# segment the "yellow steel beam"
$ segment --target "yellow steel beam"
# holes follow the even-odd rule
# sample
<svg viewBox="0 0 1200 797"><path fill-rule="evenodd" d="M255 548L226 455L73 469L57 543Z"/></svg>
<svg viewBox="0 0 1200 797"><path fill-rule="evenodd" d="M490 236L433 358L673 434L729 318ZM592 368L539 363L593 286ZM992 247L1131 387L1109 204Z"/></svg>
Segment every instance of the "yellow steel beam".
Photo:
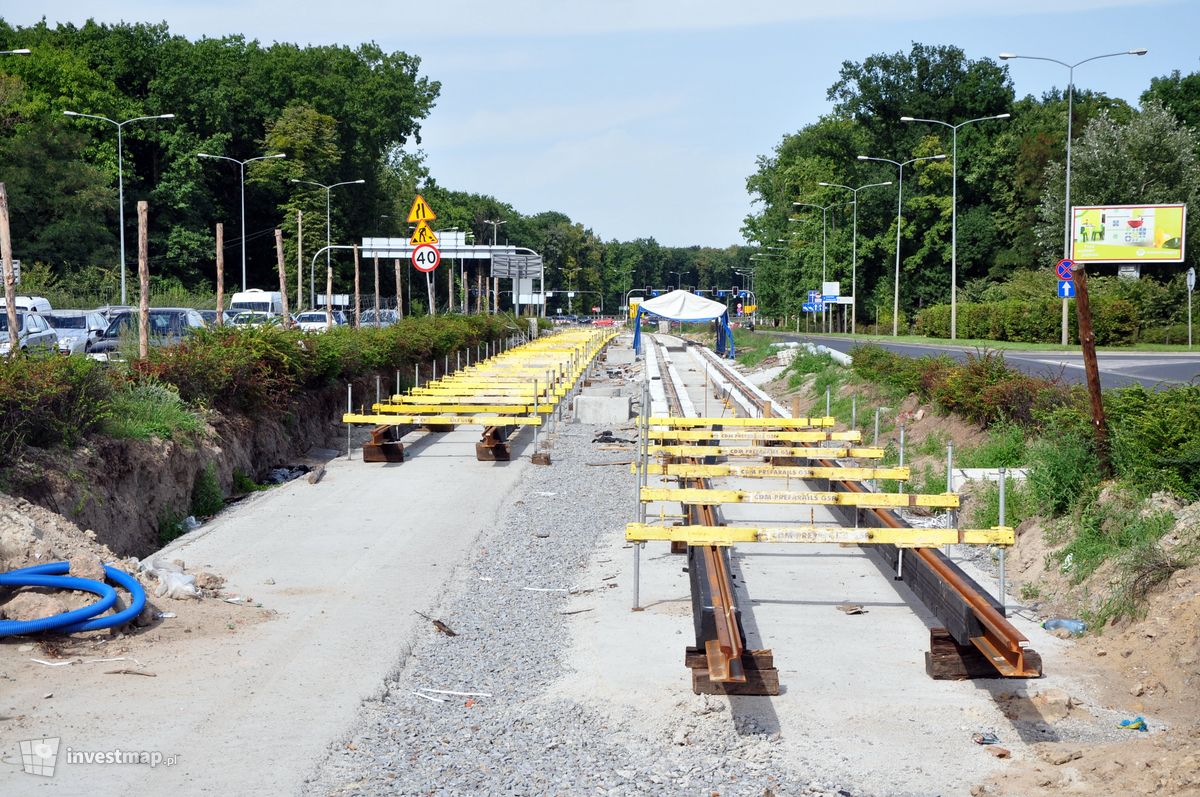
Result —
<svg viewBox="0 0 1200 797"><path fill-rule="evenodd" d="M852 544L889 544L901 547L935 547L952 544L1011 546L1016 538L1012 527L994 527L989 529L859 528L809 525L797 526L661 526L649 524L631 523L626 525L626 540L632 542L664 541L683 542L689 545L706 545L727 546L740 543L829 543Z"/></svg>
<svg viewBox="0 0 1200 797"><path fill-rule="evenodd" d="M793 504L851 506L867 508L923 507L936 508L956 508L960 506L959 495L950 493L937 494L870 493L771 490L753 491L730 489L711 489L642 487L640 493L641 501L666 501L692 505L749 504Z"/></svg>
<svg viewBox="0 0 1200 797"><path fill-rule="evenodd" d="M542 426L542 419L537 417L492 416L482 415L393 415L344 413L342 421L349 424L396 425L461 425L494 426Z"/></svg>
<svg viewBox="0 0 1200 797"><path fill-rule="evenodd" d="M831 416L807 418L802 417L792 418L771 417L767 418L740 418L734 417L716 418L712 417L696 418L666 416L666 417L655 416L648 419L647 426L664 426L677 428L708 427L719 425L726 427L751 427L769 429L797 429L834 426L837 420Z"/></svg>
<svg viewBox="0 0 1200 797"><path fill-rule="evenodd" d="M725 446L677 446L653 445L648 446L649 453L680 457L728 456L735 457L795 457L818 458L847 458L881 459L885 454L882 448L811 447Z"/></svg>
<svg viewBox="0 0 1200 797"><path fill-rule="evenodd" d="M682 463L661 463L652 461L647 463L647 469L649 474L698 478L741 477L745 478L822 479L857 481L876 479L908 480L910 476L910 467L872 468L857 468L853 467L837 468L730 463L709 465ZM630 464L631 473L636 470L636 464Z"/></svg>
<svg viewBox="0 0 1200 797"><path fill-rule="evenodd" d="M520 415L534 413L533 404L475 404L471 403L449 404L380 404L372 404L373 412L405 414L444 413L492 413ZM537 409L538 414L548 414L554 411L555 407L547 403L539 403Z"/></svg>
<svg viewBox="0 0 1200 797"><path fill-rule="evenodd" d="M838 441L857 442L861 441L861 432L856 430L848 431L790 431L739 429L698 429L684 430L652 429L647 431L650 438L661 440L695 441L718 440L766 440L809 443L827 441Z"/></svg>

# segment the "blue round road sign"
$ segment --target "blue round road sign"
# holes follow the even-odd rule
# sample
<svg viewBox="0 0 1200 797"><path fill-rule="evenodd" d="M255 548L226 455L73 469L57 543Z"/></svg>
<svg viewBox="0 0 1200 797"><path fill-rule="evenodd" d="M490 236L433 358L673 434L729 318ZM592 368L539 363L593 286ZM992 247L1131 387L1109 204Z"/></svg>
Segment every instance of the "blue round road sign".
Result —
<svg viewBox="0 0 1200 797"><path fill-rule="evenodd" d="M1072 266L1073 268L1073 261L1066 259L1058 261L1057 268L1057 274L1059 279L1065 281L1073 279Z"/></svg>

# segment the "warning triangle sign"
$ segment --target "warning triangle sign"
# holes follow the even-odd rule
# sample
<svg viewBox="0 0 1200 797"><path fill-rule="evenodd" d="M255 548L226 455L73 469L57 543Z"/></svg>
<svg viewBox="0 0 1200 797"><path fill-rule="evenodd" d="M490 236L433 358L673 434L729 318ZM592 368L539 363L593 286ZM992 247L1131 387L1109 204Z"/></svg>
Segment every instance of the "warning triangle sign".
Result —
<svg viewBox="0 0 1200 797"><path fill-rule="evenodd" d="M414 231L410 240L410 243L415 246L426 244L438 244L438 238L426 220L420 220L418 226Z"/></svg>
<svg viewBox="0 0 1200 797"><path fill-rule="evenodd" d="M417 195L408 214L407 223L416 223L435 220L437 217L422 195Z"/></svg>

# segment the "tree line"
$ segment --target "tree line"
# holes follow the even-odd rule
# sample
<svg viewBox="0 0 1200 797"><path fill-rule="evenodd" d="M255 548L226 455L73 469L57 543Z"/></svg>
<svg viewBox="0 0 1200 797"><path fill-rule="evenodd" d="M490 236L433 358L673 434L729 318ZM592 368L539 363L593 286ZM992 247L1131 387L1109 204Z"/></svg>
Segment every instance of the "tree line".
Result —
<svg viewBox="0 0 1200 797"><path fill-rule="evenodd" d="M761 245L756 280L762 307L771 314L798 313L809 289L819 288L822 270L822 212L794 202L825 207L827 277L841 282L841 294L850 295L853 207L849 190L819 185L823 182L855 187L889 181L893 184L858 192L858 316L860 323L891 322L898 223L899 227L901 320L909 320L921 308L950 301L952 138L948 127L901 117L956 123L1004 114L1010 117L961 126L957 143L957 262L959 301L981 301L1024 271L1050 271L1062 255L1067 99L1062 89L1050 88L1040 96L1015 97L1009 66L989 59L971 60L957 47L913 44L910 51L872 55L861 62L844 62L826 96L833 106L828 114L783 137L772 153L759 157L757 170L746 181L756 208L743 225L746 238ZM1152 80L1137 108L1097 91L1076 87L1073 101L1072 205L1194 202L1200 189L1200 137L1200 74L1172 74ZM1182 284L1182 274L1197 258L1189 251L1187 265L1144 266L1142 279ZM893 165L858 158L862 155L901 162L944 154L945 160L920 160L904 168L902 217L897 218L898 169ZM1199 222L1193 213L1187 228L1194 237ZM1115 273L1116 267L1097 266L1097 274Z"/></svg>
<svg viewBox="0 0 1200 797"><path fill-rule="evenodd" d="M373 236L407 236L406 213L415 193L422 190L438 214L438 228L467 230L478 244L497 241L533 248L546 256L548 289L583 291L574 305L616 307L633 287L733 287L736 269L749 267L749 248L664 247L653 240L603 241L589 228L556 211L524 215L498 198L442 187L425 166L421 152L421 124L434 110L441 84L422 73L420 58L367 43L356 47L265 44L236 35L189 40L160 23L13 26L0 19L0 48L30 48L29 56L0 56L0 178L9 192L15 255L37 274L80 295L115 297L119 281L118 144L115 124L64 113L93 114L115 121L173 113L173 118L140 120L123 126L121 160L127 242L134 239L136 202L146 199L150 206L149 246L155 285L211 293L215 277L214 224L224 223L227 273L237 274L242 244L240 167L234 162L198 158L200 153L244 160L277 153L286 156L247 163L245 170L245 237L249 285L275 285L274 228L284 229L290 285L295 283L298 210L305 260L326 243L326 190L316 185L363 180L331 189L329 237L335 245ZM347 291L352 279L351 259L341 252L335 257L336 291ZM127 266L132 272L135 255L127 243Z"/></svg>

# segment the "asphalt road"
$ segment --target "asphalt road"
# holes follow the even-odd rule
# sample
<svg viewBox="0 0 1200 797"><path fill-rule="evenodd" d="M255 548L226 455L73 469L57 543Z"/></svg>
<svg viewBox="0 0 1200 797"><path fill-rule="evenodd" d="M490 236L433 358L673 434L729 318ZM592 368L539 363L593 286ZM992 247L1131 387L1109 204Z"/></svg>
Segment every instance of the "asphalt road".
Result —
<svg viewBox="0 0 1200 797"><path fill-rule="evenodd" d="M1162 352L1100 352L1097 357L1102 386L1108 388L1139 384L1153 388L1200 382L1200 351L1192 353ZM1050 378L1059 377L1067 382L1082 383L1086 380L1080 352L1003 350L1003 355L1008 365L1031 375ZM895 352L912 357L947 355L964 362L967 354L976 352L977 348L943 344L922 344L861 341L875 343ZM852 338L778 333L782 340L810 340L847 353L860 342Z"/></svg>

